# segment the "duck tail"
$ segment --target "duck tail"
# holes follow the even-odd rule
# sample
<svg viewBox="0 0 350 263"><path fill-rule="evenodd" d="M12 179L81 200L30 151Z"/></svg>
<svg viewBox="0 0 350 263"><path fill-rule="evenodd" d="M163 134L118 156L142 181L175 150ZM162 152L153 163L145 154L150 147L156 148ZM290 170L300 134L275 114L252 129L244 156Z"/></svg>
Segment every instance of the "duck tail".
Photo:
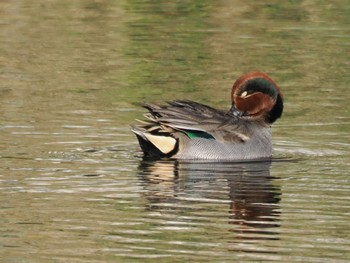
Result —
<svg viewBox="0 0 350 263"><path fill-rule="evenodd" d="M141 148L144 153L145 157L157 158L168 157L172 156L177 150L178 146L178 140L174 138L168 134L153 134L145 130L140 127L132 127L132 131L136 136L139 142Z"/></svg>

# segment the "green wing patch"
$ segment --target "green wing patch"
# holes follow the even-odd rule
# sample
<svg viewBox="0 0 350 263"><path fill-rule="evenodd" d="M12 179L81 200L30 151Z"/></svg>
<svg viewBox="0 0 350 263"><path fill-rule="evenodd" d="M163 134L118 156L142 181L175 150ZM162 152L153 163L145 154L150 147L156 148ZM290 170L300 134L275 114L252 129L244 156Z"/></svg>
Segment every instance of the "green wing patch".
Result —
<svg viewBox="0 0 350 263"><path fill-rule="evenodd" d="M197 138L214 139L215 139L211 134L201 131L186 131L187 136L192 139Z"/></svg>

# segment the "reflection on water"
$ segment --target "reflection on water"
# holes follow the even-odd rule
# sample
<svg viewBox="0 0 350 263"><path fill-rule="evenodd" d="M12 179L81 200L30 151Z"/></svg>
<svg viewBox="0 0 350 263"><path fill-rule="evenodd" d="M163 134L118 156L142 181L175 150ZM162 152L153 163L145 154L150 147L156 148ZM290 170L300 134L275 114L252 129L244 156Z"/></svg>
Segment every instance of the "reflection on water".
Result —
<svg viewBox="0 0 350 263"><path fill-rule="evenodd" d="M144 194L148 201L147 208L152 211L159 211L165 213L171 209L179 210L178 213L187 211L190 215L193 210L203 211L199 204L209 202L213 207L207 207L208 211L204 211L200 216L205 217L210 210L215 210L215 205L220 204L226 204L227 208L227 223L233 226L231 230L235 235L235 239L243 240L247 239L251 240L278 239L279 215L280 190L278 186L273 185L273 179L270 175L271 162L232 163L182 162L174 161L142 161L139 167L139 174L146 190ZM193 207L189 204L193 202Z"/></svg>

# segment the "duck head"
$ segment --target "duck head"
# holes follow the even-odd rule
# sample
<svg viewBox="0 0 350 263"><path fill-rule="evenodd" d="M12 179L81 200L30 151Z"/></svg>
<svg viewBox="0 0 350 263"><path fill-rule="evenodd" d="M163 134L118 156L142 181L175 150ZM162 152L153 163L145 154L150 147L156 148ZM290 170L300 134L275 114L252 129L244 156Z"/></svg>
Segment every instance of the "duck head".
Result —
<svg viewBox="0 0 350 263"><path fill-rule="evenodd" d="M267 123L272 123L282 115L283 107L283 98L279 88L275 82L266 74L261 72L251 72L241 76L240 78L236 80L232 88L231 96L232 104L231 110L235 115L239 114L243 116L262 117Z"/></svg>

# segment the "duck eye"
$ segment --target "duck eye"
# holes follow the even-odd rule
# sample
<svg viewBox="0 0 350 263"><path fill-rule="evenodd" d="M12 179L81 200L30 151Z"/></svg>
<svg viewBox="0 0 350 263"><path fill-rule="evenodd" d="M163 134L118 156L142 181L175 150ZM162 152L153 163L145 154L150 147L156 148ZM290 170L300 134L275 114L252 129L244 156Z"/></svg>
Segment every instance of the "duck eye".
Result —
<svg viewBox="0 0 350 263"><path fill-rule="evenodd" d="M248 93L249 92L245 91L243 93L242 91L241 97L244 97L248 95Z"/></svg>

